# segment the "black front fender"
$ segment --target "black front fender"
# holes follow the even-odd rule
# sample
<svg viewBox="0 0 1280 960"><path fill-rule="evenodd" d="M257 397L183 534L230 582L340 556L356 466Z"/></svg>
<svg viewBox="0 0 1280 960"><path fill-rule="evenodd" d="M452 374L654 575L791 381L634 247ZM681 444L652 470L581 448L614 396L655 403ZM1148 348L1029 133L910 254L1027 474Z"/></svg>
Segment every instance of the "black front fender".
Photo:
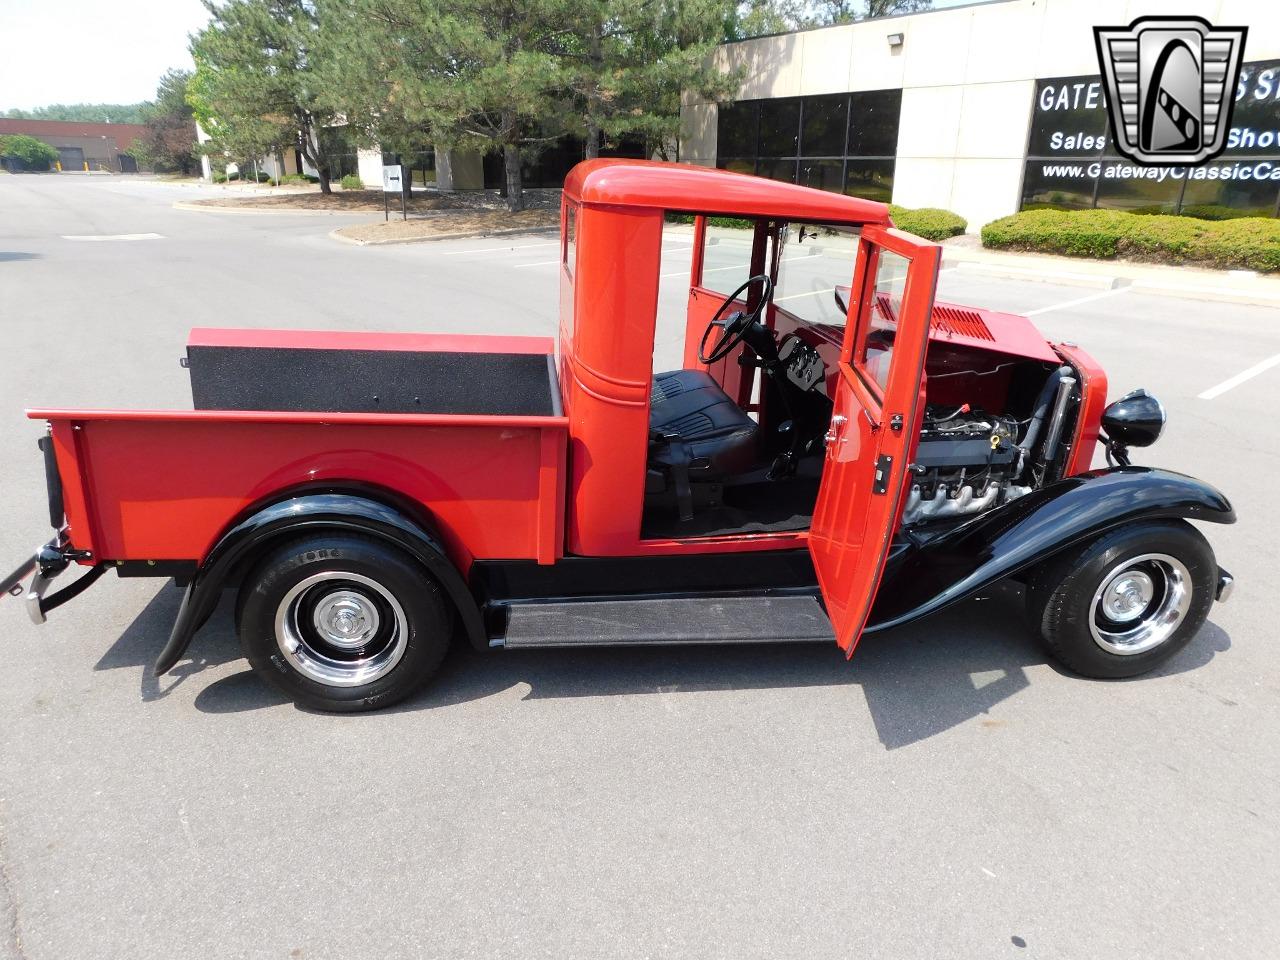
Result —
<svg viewBox="0 0 1280 960"><path fill-rule="evenodd" d="M187 588L169 640L155 662L154 671L160 676L176 665L194 636L216 607L222 588L235 573L277 539L303 534L339 531L364 533L395 544L420 562L453 600L465 632L474 646L485 647L485 636L479 611L461 576L447 556L442 541L435 533L394 507L364 494L341 491L321 491L298 494L264 506L239 521L218 540Z"/></svg>
<svg viewBox="0 0 1280 960"><path fill-rule="evenodd" d="M1036 564L1063 549L1124 524L1143 519L1181 518L1231 524L1237 518L1227 498L1209 484L1171 471L1141 467L1124 467L1071 476L941 532L911 535L896 545L887 564L865 632L874 632L914 621Z"/></svg>

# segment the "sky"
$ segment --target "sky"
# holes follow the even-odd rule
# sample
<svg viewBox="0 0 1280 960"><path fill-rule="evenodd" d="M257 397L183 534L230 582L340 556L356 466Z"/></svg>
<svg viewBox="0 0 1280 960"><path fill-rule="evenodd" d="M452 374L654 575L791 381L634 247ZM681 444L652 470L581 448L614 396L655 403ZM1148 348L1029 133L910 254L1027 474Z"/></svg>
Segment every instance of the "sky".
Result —
<svg viewBox="0 0 1280 960"><path fill-rule="evenodd" d="M159 77L170 67L193 68L187 48L188 34L205 26L209 15L199 0L0 0L0 109L13 108L29 109L54 103L131 103L153 99Z"/></svg>
<svg viewBox="0 0 1280 960"><path fill-rule="evenodd" d="M153 99L159 77L169 68L193 69L187 46L189 34L205 26L209 15L199 0L0 0L0 110L12 108L26 109L57 103L132 103ZM934 0L938 9L973 0Z"/></svg>

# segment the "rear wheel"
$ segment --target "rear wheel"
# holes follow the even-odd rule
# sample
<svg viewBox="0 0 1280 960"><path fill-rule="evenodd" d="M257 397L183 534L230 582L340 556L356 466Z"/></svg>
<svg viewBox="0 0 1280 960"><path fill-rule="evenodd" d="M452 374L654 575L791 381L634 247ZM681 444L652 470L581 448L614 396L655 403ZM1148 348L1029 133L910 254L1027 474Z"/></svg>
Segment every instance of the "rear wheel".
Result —
<svg viewBox="0 0 1280 960"><path fill-rule="evenodd" d="M1028 613L1052 655L1077 673L1093 678L1114 679L1140 675L1158 666L1186 646L1203 625L1213 601L1217 567L1212 550L1202 535L1185 521L1137 523L1113 531L1038 568L1029 579L1027 590Z"/></svg>
<svg viewBox="0 0 1280 960"><path fill-rule="evenodd" d="M238 632L248 660L260 675L300 704L327 711L354 712L390 705L415 692L434 673L448 648L452 627L452 611L436 583L409 557L383 542L352 535L319 536L284 544L265 557L243 582L238 609Z"/></svg>

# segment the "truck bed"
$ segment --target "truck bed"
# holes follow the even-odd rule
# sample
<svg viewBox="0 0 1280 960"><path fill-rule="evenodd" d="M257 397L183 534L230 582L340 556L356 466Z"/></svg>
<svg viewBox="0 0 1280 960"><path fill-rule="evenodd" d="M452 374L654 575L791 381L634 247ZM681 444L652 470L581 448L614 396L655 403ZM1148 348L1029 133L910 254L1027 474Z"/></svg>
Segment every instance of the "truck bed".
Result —
<svg viewBox="0 0 1280 960"><path fill-rule="evenodd" d="M337 488L381 491L419 503L438 528L457 564L465 570L473 559L528 559L551 564L563 551L567 422L560 410L549 339L239 331L194 331L190 355L196 410L144 411L33 409L27 415L50 423L72 545L93 552L93 562L200 561L229 527L258 505L303 489ZM473 374L465 388L457 386L459 367Z"/></svg>
<svg viewBox="0 0 1280 960"><path fill-rule="evenodd" d="M261 330L196 329L189 336L186 359L195 409L553 416L558 406L551 341L542 338Z"/></svg>

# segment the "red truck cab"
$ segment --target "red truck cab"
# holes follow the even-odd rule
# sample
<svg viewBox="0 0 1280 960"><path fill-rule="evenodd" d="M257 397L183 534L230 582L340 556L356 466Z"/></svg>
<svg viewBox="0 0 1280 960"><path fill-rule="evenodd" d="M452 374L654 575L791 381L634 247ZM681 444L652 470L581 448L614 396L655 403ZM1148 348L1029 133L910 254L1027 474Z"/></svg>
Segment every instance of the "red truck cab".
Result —
<svg viewBox="0 0 1280 960"><path fill-rule="evenodd" d="M187 594L156 671L172 669L226 587L238 587L237 626L250 663L299 702L330 710L367 710L405 697L429 678L455 635L478 647L832 640L851 655L861 636L920 618L1006 578L1025 582L1031 620L1055 657L1087 676L1129 676L1150 669L1186 644L1232 584L1190 519L1232 523L1232 507L1218 491L1181 474L1129 465L1128 450L1159 438L1165 411L1143 390L1108 405L1106 376L1078 346L1048 343L1026 318L934 301L941 247L893 228L886 205L732 173L678 164L599 160L579 164L565 182L561 212L559 337L193 330L187 348L193 411L29 410L50 425L44 446L55 538L3 582L39 620L105 573L175 576ZM657 330L681 332L676 369L654 369ZM50 581L73 562L89 569L71 586L49 595ZM1090 469L1100 442L1111 467Z"/></svg>

